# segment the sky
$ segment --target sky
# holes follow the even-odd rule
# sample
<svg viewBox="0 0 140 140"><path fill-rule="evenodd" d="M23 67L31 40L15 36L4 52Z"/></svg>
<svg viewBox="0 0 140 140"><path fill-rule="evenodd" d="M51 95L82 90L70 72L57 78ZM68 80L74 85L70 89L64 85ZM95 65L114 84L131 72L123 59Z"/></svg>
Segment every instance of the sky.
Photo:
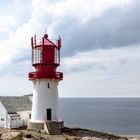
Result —
<svg viewBox="0 0 140 140"><path fill-rule="evenodd" d="M31 47L30 38L36 34L38 38L41 38L46 30L50 38L55 39L60 35L62 39L61 60L61 67L58 69L64 73L64 79L59 84L59 96L62 97L140 97L140 20L139 16L140 10L140 0L0 0L0 96L18 96L32 93L33 86L31 81L28 80L28 73L34 70L31 65Z"/></svg>

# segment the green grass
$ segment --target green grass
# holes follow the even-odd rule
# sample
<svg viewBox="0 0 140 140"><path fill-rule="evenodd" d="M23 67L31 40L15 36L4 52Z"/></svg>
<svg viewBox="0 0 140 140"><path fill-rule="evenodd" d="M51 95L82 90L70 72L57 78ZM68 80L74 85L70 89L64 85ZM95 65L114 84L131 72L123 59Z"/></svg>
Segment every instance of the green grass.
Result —
<svg viewBox="0 0 140 140"><path fill-rule="evenodd" d="M10 139L13 140L22 140L22 136L20 135L16 136L17 137Z"/></svg>

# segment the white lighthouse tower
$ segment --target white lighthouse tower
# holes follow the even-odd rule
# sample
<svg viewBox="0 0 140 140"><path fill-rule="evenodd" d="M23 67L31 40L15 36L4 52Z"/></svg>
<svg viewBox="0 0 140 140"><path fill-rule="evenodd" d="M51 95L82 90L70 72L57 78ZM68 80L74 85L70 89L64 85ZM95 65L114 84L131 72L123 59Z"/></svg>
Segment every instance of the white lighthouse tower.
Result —
<svg viewBox="0 0 140 140"><path fill-rule="evenodd" d="M30 72L29 75L29 80L31 80L33 84L33 94L32 109L31 118L29 122L28 128L31 129L46 129L48 133L58 133L53 131L54 127L59 130L61 126L62 128L62 122L60 119L58 107L58 85L59 81L63 79L63 73L55 71L60 64L60 55L61 41L60 37L56 42L53 42L49 39L47 34L45 34L42 38L41 40L36 40L36 36L35 36L31 38L32 54L32 65L35 69L35 72Z"/></svg>

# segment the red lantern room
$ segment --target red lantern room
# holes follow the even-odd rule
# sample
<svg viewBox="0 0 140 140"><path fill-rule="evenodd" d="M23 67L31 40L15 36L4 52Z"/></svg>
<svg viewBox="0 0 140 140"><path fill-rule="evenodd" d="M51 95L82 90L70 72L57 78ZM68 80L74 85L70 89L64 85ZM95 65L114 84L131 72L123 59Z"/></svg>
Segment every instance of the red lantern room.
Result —
<svg viewBox="0 0 140 140"><path fill-rule="evenodd" d="M61 38L60 38L54 42L49 39L47 34L45 34L44 37L43 36L41 40L36 40L36 36L35 36L31 38L32 54L32 66L34 66L36 71L34 72L30 72L29 75L29 79L32 80L45 78L50 79L55 79L62 80L63 78L63 73L55 71L60 64L60 56L61 42Z"/></svg>

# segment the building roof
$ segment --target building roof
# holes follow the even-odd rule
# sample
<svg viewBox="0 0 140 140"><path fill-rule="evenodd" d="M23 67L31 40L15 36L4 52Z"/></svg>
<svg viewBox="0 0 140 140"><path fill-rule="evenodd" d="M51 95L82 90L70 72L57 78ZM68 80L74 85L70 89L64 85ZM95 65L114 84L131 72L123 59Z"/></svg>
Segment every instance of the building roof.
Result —
<svg viewBox="0 0 140 140"><path fill-rule="evenodd" d="M24 111L31 110L32 106L32 103L28 96L0 96L0 100L3 105L9 114L10 113L15 113L19 111Z"/></svg>

